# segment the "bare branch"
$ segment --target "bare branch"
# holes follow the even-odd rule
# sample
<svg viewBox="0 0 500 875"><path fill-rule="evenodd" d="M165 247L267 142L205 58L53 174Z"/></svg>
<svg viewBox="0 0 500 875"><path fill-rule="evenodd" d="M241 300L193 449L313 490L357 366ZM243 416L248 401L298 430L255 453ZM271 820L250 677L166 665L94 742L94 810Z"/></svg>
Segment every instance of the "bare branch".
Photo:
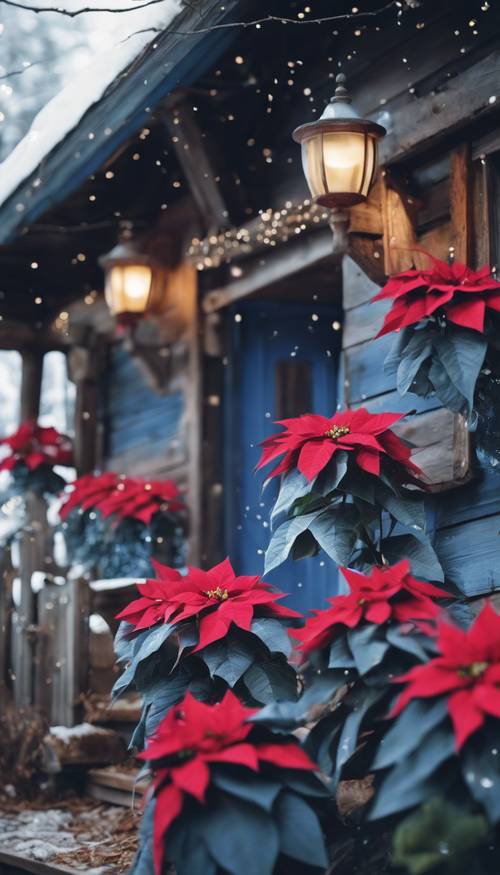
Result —
<svg viewBox="0 0 500 875"><path fill-rule="evenodd" d="M346 13L315 18L297 19L279 16L269 15L249 21L227 22L195 29L182 31L169 30L169 32L178 35L187 36L205 33L221 29L254 27L272 23L299 25L323 24L355 19L357 20L373 18L393 8L397 8L401 12L404 4L405 9L416 8L420 5L420 0L391 0L383 6L373 11L350 13ZM115 14L135 11L164 2L166 0L146 0L138 5L119 8L101 7L84 7L74 10L67 10L61 7L33 6L13 0L0 0L0 4L38 13L51 12L72 18L87 13L105 12ZM153 32L159 32L157 28L149 28ZM192 8L189 2L184 4Z"/></svg>

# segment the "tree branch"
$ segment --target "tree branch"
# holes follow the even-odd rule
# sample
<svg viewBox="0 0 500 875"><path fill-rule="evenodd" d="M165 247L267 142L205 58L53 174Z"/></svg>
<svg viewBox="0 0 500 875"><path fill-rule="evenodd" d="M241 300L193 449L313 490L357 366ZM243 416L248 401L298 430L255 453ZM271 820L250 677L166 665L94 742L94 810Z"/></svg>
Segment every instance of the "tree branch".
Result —
<svg viewBox="0 0 500 875"><path fill-rule="evenodd" d="M354 19L358 20L373 18L393 8L397 8L399 12L403 11L403 7L407 9L417 8L420 4L420 0L392 0L376 10L366 12L346 13L315 18L297 19L273 15L269 15L249 21L227 22L192 30L180 31L169 31L172 33L185 36L200 34L220 29L241 27L245 28L265 25L271 22L285 24L302 25L322 24ZM116 14L134 12L166 1L164 0L146 0L138 5L119 8L101 7L84 7L73 10L67 10L61 7L43 6L33 6L13 0L0 0L5 5L37 13L51 12L72 18L88 13L104 12ZM149 30L156 31L155 27Z"/></svg>

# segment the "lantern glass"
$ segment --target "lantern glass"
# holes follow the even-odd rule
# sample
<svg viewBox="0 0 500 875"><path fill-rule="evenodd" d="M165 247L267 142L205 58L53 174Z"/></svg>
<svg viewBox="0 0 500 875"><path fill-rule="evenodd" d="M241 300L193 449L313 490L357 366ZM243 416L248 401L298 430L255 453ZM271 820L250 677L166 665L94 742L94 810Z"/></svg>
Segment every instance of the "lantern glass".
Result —
<svg viewBox="0 0 500 875"><path fill-rule="evenodd" d="M105 289L105 298L111 312L115 315L128 313L133 314L145 313L149 306L152 287L152 270L150 266L142 264L116 264L107 270Z"/></svg>
<svg viewBox="0 0 500 875"><path fill-rule="evenodd" d="M377 138L368 132L340 130L330 130L323 132L316 132L302 141L302 158L304 171L312 197L320 204L330 207L335 205L348 206L361 202L367 197L377 166Z"/></svg>

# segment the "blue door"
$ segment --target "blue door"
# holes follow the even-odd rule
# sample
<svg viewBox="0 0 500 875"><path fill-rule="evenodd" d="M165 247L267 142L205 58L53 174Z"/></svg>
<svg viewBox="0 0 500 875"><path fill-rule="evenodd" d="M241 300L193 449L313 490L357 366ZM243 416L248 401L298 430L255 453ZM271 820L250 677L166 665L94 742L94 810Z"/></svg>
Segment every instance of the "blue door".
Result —
<svg viewBox="0 0 500 875"><path fill-rule="evenodd" d="M281 427L273 425L273 421L310 412L332 415L337 405L338 368L340 347L339 309L332 307L281 302L260 302L249 302L233 310L230 316L232 328L232 349L228 357L225 402L225 442L226 548L238 573L263 574L264 553L270 537L269 516L279 483L273 480L262 494L262 486L267 470L254 471L260 455L259 442ZM324 554L298 561L289 560L265 578L288 594L287 605L301 611L323 606L325 598L337 592L337 573L333 562Z"/></svg>

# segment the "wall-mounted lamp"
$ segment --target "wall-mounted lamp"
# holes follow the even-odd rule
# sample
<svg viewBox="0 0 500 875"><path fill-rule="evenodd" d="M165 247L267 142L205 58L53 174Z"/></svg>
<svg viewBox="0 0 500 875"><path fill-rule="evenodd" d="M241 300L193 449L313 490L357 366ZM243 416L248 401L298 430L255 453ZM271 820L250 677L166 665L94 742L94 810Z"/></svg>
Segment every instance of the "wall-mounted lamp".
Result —
<svg viewBox="0 0 500 875"><path fill-rule="evenodd" d="M117 244L111 251L100 258L99 263L105 273L105 299L110 311L120 324L131 325L147 314L160 312L165 306L166 288L165 280L166 276L164 268L148 255L142 252L131 241L124 241Z"/></svg>
<svg viewBox="0 0 500 875"><path fill-rule="evenodd" d="M361 118L352 106L350 97L345 86L346 76L340 73L336 78L336 89L333 97L319 120L299 126L293 133L294 140L301 144L303 169L312 197L315 202L332 210L332 225L335 237L340 234L343 240L335 239L335 248L337 252L345 251L347 240L348 208L365 201L377 173L377 141L386 135L384 127L368 119Z"/></svg>

